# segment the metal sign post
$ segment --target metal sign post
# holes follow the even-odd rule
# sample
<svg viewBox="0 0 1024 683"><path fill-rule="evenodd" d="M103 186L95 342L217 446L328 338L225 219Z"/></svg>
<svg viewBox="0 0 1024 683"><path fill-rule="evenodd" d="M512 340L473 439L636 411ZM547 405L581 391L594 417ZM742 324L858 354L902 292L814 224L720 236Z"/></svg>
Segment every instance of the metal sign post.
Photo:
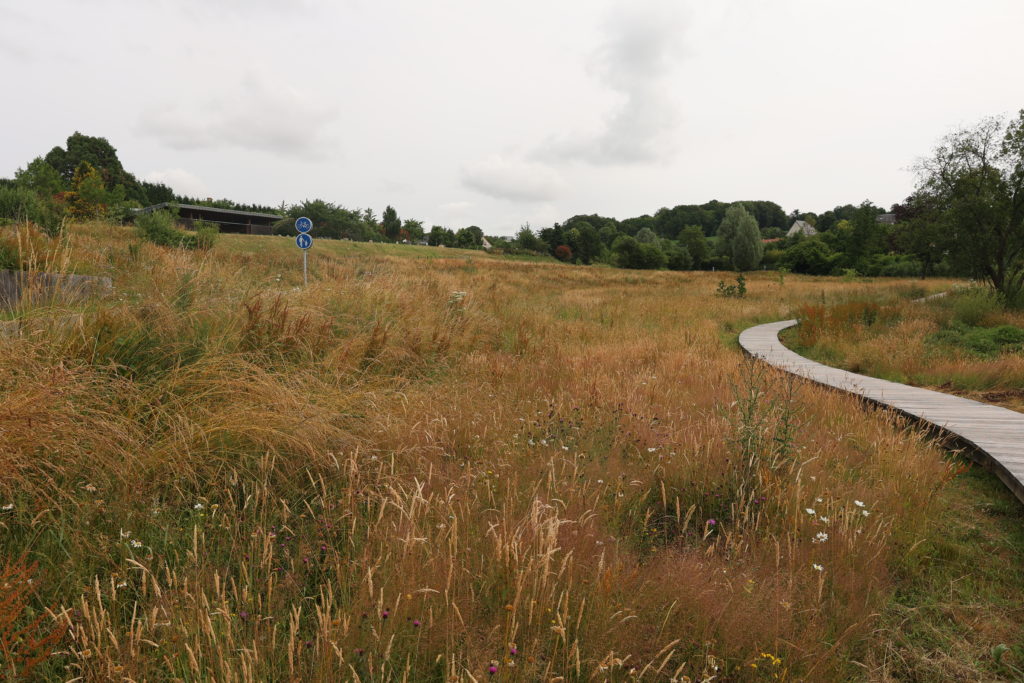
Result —
<svg viewBox="0 0 1024 683"><path fill-rule="evenodd" d="M301 217L296 220L295 224L296 228L299 233L296 238L296 244L302 250L303 256L303 266L304 286L308 286L308 249L312 246L313 240L309 233L312 228L312 221L306 217Z"/></svg>

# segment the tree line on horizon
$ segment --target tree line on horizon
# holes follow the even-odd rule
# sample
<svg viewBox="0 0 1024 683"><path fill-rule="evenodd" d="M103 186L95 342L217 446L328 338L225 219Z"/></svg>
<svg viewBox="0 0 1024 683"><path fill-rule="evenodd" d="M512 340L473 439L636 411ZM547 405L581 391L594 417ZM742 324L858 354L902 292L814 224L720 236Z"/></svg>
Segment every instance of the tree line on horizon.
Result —
<svg viewBox="0 0 1024 683"><path fill-rule="evenodd" d="M486 236L487 243L497 252L546 255L561 261L583 265L601 264L638 269L784 270L815 275L922 276L940 275L981 277L1007 300L1024 302L1024 109L1015 119L987 118L973 127L953 131L917 167L918 185L911 197L891 207L892 221L878 220L886 211L868 201L842 205L821 213L785 212L778 203L763 200L679 205L623 220L596 214L578 215L535 231L527 223L512 237ZM421 220L401 217L389 204L378 217L372 209L351 209L319 198L276 207L179 196L165 184L140 180L123 168L115 148L104 138L74 133L65 142L17 170L13 179L0 178L0 220L29 220L55 235L65 221L98 218L124 222L132 216L132 209L162 203L189 204L284 215L273 228L277 234L294 234L294 219L304 215L313 220L318 237L480 249L486 238L479 225L453 229L435 224L428 231ZM817 234L787 236L788 228L798 219L813 227Z"/></svg>

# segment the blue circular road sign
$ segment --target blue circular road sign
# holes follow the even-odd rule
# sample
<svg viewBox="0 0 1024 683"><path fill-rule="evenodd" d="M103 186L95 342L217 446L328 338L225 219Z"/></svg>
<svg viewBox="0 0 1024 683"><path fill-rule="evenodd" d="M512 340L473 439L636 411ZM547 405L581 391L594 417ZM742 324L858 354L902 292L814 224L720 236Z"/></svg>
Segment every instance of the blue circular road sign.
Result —
<svg viewBox="0 0 1024 683"><path fill-rule="evenodd" d="M299 233L303 234L307 233L312 229L313 225L311 220L307 217L301 217L295 220L295 226Z"/></svg>
<svg viewBox="0 0 1024 683"><path fill-rule="evenodd" d="M296 243L299 248L305 250L310 248L313 242L313 238L309 235L304 233L300 234L296 237Z"/></svg>

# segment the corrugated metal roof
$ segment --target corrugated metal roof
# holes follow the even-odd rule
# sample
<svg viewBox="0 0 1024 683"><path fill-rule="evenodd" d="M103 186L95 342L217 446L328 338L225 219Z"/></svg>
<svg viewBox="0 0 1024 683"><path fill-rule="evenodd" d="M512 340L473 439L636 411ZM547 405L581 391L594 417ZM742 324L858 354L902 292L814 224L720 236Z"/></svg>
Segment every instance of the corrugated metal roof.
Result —
<svg viewBox="0 0 1024 683"><path fill-rule="evenodd" d="M239 216L246 216L268 218L279 220L285 217L280 215L219 208L201 205L181 204L173 202L164 202L162 203L136 210L136 213L149 213L171 207L172 206L180 209L197 210L229 214Z"/></svg>

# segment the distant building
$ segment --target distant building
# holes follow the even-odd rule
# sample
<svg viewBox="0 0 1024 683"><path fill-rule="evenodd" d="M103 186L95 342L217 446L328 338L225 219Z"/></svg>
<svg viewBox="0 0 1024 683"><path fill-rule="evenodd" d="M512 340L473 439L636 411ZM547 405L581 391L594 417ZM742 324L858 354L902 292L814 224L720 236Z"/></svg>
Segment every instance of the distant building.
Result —
<svg viewBox="0 0 1024 683"><path fill-rule="evenodd" d="M812 236L818 234L818 232L815 228L805 221L801 220L796 220L788 231L786 236L791 237L797 235Z"/></svg>
<svg viewBox="0 0 1024 683"><path fill-rule="evenodd" d="M271 235L273 224L283 219L280 215L241 211L205 206L166 202L135 210L134 215L150 213L165 209L177 208L179 221L189 229L193 229L195 221L200 220L217 224L221 233L231 233Z"/></svg>
<svg viewBox="0 0 1024 683"><path fill-rule="evenodd" d="M887 213L877 216L877 222L883 224L892 225L896 223L896 213Z"/></svg>

